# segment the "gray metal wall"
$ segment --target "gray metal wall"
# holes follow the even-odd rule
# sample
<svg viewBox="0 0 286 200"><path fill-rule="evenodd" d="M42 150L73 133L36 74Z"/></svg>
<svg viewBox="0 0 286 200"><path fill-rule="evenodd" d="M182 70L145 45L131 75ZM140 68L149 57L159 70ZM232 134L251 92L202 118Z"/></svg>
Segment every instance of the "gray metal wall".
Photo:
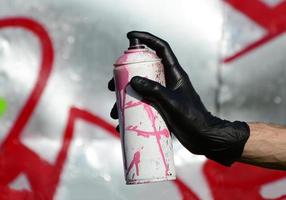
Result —
<svg viewBox="0 0 286 200"><path fill-rule="evenodd" d="M64 135L72 107L101 118L105 123L118 124L108 116L116 96L107 90L107 84L112 75L112 66L116 59L127 47L126 32L133 30L142 30L150 32L168 41L209 110L227 119L236 119L285 123L285 70L284 42L286 38L282 35L233 61L223 64L220 60L238 51L265 34L261 28L229 5L224 2L216 0L159 0L155 1L147 0L130 1L126 0L63 0L59 1L49 0L1 0L0 5L0 19L4 20L13 17L25 17L40 23L47 31L52 41L55 57L51 74L37 106L19 136L20 143L38 156L39 160L53 166L64 142ZM190 191L183 190L179 182L170 182L133 186L124 185L120 142L98 123L94 123L80 118L75 125L68 152L55 192L48 193L55 199L139 199L191 199L216 199L211 183L205 175L204 167L207 160L202 156L193 156L178 143L174 140L175 158L178 178ZM38 77L42 57L40 43L35 35L19 26L11 27L0 28L0 98L5 99L8 105L7 110L0 119L0 142L3 146ZM50 185L44 181L49 175L46 171L34 173L39 179L33 177L34 183L31 183L31 171L22 169L8 184L1 185L0 189L9 194L37 191L37 185ZM13 153L0 157L6 164ZM38 165L27 158L27 168L32 169L31 165ZM279 192L279 188L273 190L275 198ZM259 193L268 198L269 192Z"/></svg>

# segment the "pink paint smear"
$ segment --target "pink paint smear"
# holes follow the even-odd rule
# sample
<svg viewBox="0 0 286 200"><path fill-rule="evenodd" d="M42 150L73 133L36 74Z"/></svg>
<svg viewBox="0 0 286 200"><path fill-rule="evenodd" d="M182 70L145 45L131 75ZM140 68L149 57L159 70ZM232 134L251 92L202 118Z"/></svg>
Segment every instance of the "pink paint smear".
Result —
<svg viewBox="0 0 286 200"><path fill-rule="evenodd" d="M139 101L136 102L130 101L126 103L126 88L128 84L129 77L129 73L127 69L128 68L122 68L124 69L120 70L119 80L117 80L117 85L120 98L120 103L119 107L122 114L122 126L124 130L125 128L125 110L131 108L138 106L143 106L145 110L152 125L152 127L153 131L145 131L138 129L138 126L129 126L128 125L127 130L137 133L138 136L142 136L143 137L148 138L152 136L156 138L156 140L162 160L163 163L165 168L165 175L168 176L169 167L166 161L165 155L164 155L161 142L161 135L167 138L171 137L169 132L166 128L162 130L157 130L156 123L157 116L155 116L151 106L143 102ZM127 170L127 174L129 173L131 169L135 166L136 170L136 174L138 177L139 173L140 151L136 151L133 156L133 158L127 169L127 161L125 159L124 162L124 166ZM124 134L122 134L122 137L124 137ZM125 149L124 152L125 154Z"/></svg>
<svg viewBox="0 0 286 200"><path fill-rule="evenodd" d="M162 145L160 140L161 138L161 136L166 136L164 137L169 138L170 136L168 129L165 128L165 129L158 131L156 125L156 121L157 117L154 113L151 106L143 102L134 102L130 101L125 104L126 105L125 109L130 108L137 106L143 106L148 115L148 117L152 125L153 130L152 132L148 131L145 131L138 129L138 126L129 126L128 125L127 130L135 132L138 136L142 136L146 138L148 138L151 136L157 137L156 138L157 144L159 148L160 153L165 169L165 175L168 176L169 167L167 163L166 164L166 159L162 149ZM130 167L132 163L133 162L131 162ZM135 155L137 153L136 151Z"/></svg>

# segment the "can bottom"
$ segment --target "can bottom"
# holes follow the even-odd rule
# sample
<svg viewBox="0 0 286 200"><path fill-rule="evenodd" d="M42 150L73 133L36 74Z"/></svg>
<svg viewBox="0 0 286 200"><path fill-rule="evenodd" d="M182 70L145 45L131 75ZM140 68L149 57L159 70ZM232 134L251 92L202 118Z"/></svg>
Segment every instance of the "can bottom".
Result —
<svg viewBox="0 0 286 200"><path fill-rule="evenodd" d="M126 185L142 184L153 183L164 181L166 181L175 180L176 178L176 176L171 176L167 177L158 178L150 179L142 179L128 180L126 181Z"/></svg>

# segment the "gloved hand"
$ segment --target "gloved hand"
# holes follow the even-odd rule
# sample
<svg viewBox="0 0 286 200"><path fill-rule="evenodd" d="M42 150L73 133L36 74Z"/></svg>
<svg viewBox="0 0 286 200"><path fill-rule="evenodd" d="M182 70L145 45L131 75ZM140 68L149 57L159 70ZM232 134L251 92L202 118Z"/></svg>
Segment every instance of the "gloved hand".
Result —
<svg viewBox="0 0 286 200"><path fill-rule="evenodd" d="M249 137L250 131L247 123L238 121L232 122L213 116L204 106L199 96L194 89L187 74L180 65L176 57L167 42L149 33L133 31L127 34L127 38L138 38L143 43L152 49L156 51L157 55L161 58L165 69L166 87L163 86L156 82L137 76L132 78L130 83L133 89L160 112L170 131L174 134L184 147L194 154L204 155L208 158L227 166L229 166L235 161L240 158L246 142ZM111 111L111 118L118 118L116 104ZM114 80L109 81L109 89L114 90Z"/></svg>

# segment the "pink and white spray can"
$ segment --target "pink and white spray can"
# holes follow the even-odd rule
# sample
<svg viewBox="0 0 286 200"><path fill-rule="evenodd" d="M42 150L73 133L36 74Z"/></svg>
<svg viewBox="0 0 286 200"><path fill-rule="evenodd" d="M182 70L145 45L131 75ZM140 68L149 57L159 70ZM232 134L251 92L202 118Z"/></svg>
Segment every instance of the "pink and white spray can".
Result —
<svg viewBox="0 0 286 200"><path fill-rule="evenodd" d="M130 41L130 46L126 52L116 61L114 71L114 76L116 88L117 104L119 116L119 122L122 146L123 158L126 184L137 184L154 182L177 179L176 178L173 156L173 150L171 136L164 121L158 112L151 106L147 103L142 101L142 98L130 87L129 82L133 76L141 76L158 82L165 86L164 68L160 60L155 53L144 45L143 46L137 38Z"/></svg>

